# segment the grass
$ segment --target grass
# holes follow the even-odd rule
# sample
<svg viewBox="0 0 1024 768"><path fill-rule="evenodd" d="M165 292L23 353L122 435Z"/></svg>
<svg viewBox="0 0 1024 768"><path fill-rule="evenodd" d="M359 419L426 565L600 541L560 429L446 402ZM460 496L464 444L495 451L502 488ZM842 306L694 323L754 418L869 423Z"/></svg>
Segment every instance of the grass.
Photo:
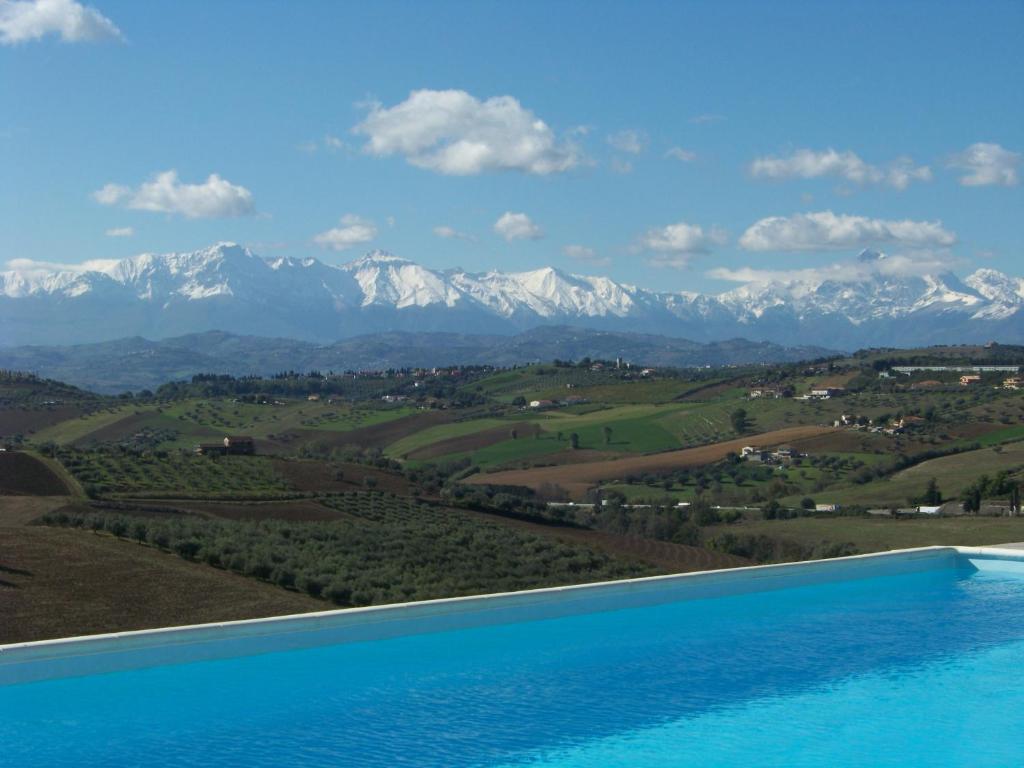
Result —
<svg viewBox="0 0 1024 768"><path fill-rule="evenodd" d="M1024 424L1021 424L998 429L980 436L973 441L985 446L992 446L1013 441L1024 440Z"/></svg>
<svg viewBox="0 0 1024 768"><path fill-rule="evenodd" d="M293 491L292 485L274 471L270 458L257 456L248 457L238 456L211 457L172 452L164 456L116 452L82 451L63 449L58 454L59 460L82 487L96 495L120 497L189 498L198 497L211 498L274 497Z"/></svg>
<svg viewBox="0 0 1024 768"><path fill-rule="evenodd" d="M385 449L385 454L394 457L400 457L435 443L455 437L460 437L493 428L505 424L504 420L493 418L484 418L450 423L427 428L394 442Z"/></svg>
<svg viewBox="0 0 1024 768"><path fill-rule="evenodd" d="M84 438L91 433L117 422L134 412L134 406L114 406L56 424L38 431L32 436L35 443L54 442L60 444L67 444Z"/></svg>
<svg viewBox="0 0 1024 768"><path fill-rule="evenodd" d="M71 419L41 430L33 436L36 443L53 442L63 445L127 441L138 433L147 431L161 435L152 447L164 449L191 448L195 443L233 433L249 434L261 438L294 430L308 430L341 433L392 421L417 412L412 407L395 407L353 406L341 403L312 402L304 400L281 401L280 405L258 405L225 398L209 399L191 398L166 404L128 404L110 408L79 418Z"/></svg>
<svg viewBox="0 0 1024 768"><path fill-rule="evenodd" d="M861 485L842 486L819 493L817 501L852 505L875 506L906 506L910 498L920 496L925 490L930 479L935 478L945 498L955 498L981 474L993 475L1001 470L1019 474L1024 468L1024 444L1014 443L1007 445L981 449L929 460L899 472L892 476ZM792 503L795 499L789 498L782 501Z"/></svg>
<svg viewBox="0 0 1024 768"><path fill-rule="evenodd" d="M825 540L844 543L850 542L862 553L935 545L952 545L977 546L1024 541L1024 518L957 517L929 519L903 519L860 517L804 517L787 520L748 520L728 526L714 526L706 529L709 536L724 533L760 535L791 540L806 546L813 546Z"/></svg>

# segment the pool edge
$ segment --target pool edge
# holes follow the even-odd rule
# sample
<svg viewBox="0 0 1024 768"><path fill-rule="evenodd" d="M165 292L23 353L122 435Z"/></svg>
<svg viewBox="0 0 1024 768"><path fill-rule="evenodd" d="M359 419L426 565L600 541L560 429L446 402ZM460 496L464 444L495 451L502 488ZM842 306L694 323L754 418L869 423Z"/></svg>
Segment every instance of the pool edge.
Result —
<svg viewBox="0 0 1024 768"><path fill-rule="evenodd" d="M1024 551L989 547L930 546L818 560L723 569L384 605L62 638L0 645L0 686L19 683L311 647L340 642L355 642L560 616L686 600L717 597L961 565L965 559L998 559L1024 562Z"/></svg>

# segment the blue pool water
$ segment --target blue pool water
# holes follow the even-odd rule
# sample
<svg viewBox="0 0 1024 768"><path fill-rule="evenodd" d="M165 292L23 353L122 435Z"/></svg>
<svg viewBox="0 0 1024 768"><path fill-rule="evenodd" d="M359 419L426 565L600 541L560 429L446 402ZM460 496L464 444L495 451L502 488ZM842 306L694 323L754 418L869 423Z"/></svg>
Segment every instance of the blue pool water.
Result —
<svg viewBox="0 0 1024 768"><path fill-rule="evenodd" d="M979 571L955 568L528 622L0 687L0 766L576 766L1024 766L1024 574L996 569Z"/></svg>

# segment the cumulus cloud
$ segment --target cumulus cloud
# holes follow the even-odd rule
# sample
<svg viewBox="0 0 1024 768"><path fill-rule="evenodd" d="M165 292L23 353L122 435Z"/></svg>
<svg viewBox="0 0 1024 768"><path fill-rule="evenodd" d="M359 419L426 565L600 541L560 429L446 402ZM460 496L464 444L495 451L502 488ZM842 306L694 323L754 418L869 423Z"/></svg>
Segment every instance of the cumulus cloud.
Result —
<svg viewBox="0 0 1024 768"><path fill-rule="evenodd" d="M115 228L107 229L105 233L107 237L130 237L134 235L134 229L131 227L119 227Z"/></svg>
<svg viewBox="0 0 1024 768"><path fill-rule="evenodd" d="M452 227L444 225L434 227L433 232L436 236L445 239L454 239L468 241L476 240L473 236L467 233L458 230Z"/></svg>
<svg viewBox="0 0 1024 768"><path fill-rule="evenodd" d="M232 183L213 173L202 184L188 184L180 182L177 172L173 169L155 175L152 179L135 188L111 183L93 193L93 198L101 204L110 206L119 205L131 209L180 214L188 218L218 218L242 216L252 213L254 209L252 193L247 189Z"/></svg>
<svg viewBox="0 0 1024 768"><path fill-rule="evenodd" d="M683 221L660 228L650 229L639 238L639 249L650 251L655 254L648 260L652 265L679 268L687 266L693 256L708 253L714 245L721 245L727 240L726 232L717 228L706 230L698 225L692 225Z"/></svg>
<svg viewBox="0 0 1024 768"><path fill-rule="evenodd" d="M806 269L776 270L745 267L737 269L715 268L706 273L709 277L745 284L759 284L776 283L788 285L799 283L820 283L825 281L848 282L858 282L878 276L887 277L899 277L920 276L939 273L957 267L959 262L946 254L922 253L911 255L888 255L866 251L860 258Z"/></svg>
<svg viewBox="0 0 1024 768"><path fill-rule="evenodd" d="M647 142L647 136L641 131L634 129L626 129L610 135L607 137L607 141L610 146L619 151L630 154L640 154L645 149Z"/></svg>
<svg viewBox="0 0 1024 768"><path fill-rule="evenodd" d="M543 230L529 218L528 214L522 213L506 212L494 223L494 231L509 242L522 239L530 239L535 240L543 237Z"/></svg>
<svg viewBox="0 0 1024 768"><path fill-rule="evenodd" d="M1014 186L1018 184L1019 180L1017 169L1021 162L1021 154L1006 149L998 144L981 142L973 144L950 160L949 166L966 172L961 176L960 183L965 186L987 186L991 185Z"/></svg>
<svg viewBox="0 0 1024 768"><path fill-rule="evenodd" d="M341 226L330 229L315 236L313 240L317 245L331 250L340 251L371 241L376 237L378 230L373 222L354 214L345 214L340 221Z"/></svg>
<svg viewBox="0 0 1024 768"><path fill-rule="evenodd" d="M122 34L114 23L94 8L86 6L72 0L0 0L0 44L11 45L38 40L47 35L57 35L64 42L95 41L110 39L122 39Z"/></svg>
<svg viewBox="0 0 1024 768"><path fill-rule="evenodd" d="M695 152L677 146L669 149L665 154L665 158L673 158L682 162L693 162L697 156Z"/></svg>
<svg viewBox="0 0 1024 768"><path fill-rule="evenodd" d="M564 255L573 260L593 266L606 265L610 263L610 258L599 256L593 248L577 244L564 245L562 249Z"/></svg>
<svg viewBox="0 0 1024 768"><path fill-rule="evenodd" d="M749 227L740 238L739 243L742 248L753 251L803 251L859 248L882 244L898 244L905 247L930 248L952 246L956 241L955 234L945 229L940 221L884 220L843 214L837 215L830 210L782 217L770 217L759 220Z"/></svg>
<svg viewBox="0 0 1024 768"><path fill-rule="evenodd" d="M411 93L408 99L390 108L373 103L365 120L354 128L354 132L369 137L363 151L379 156L402 155L414 166L449 175L474 175L489 171L512 170L541 175L564 172L578 165L583 159L580 149L569 140L559 141L549 126L510 96L499 96L482 101L461 90L419 90Z"/></svg>
<svg viewBox="0 0 1024 768"><path fill-rule="evenodd" d="M768 156L756 158L750 165L750 172L753 177L780 180L794 178L810 179L831 176L858 184L884 184L903 190L913 181L931 181L932 175L929 166L916 166L910 158L900 157L884 168L868 164L852 151L839 152L830 148L825 150L799 149L786 156Z"/></svg>

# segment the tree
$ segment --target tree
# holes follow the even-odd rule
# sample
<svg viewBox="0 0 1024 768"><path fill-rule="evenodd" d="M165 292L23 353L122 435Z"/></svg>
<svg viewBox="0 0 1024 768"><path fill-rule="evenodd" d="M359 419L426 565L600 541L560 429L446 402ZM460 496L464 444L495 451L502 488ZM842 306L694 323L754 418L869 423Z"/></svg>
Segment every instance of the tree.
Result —
<svg viewBox="0 0 1024 768"><path fill-rule="evenodd" d="M606 425L602 427L602 432L605 446L610 445L612 433L612 428Z"/></svg>
<svg viewBox="0 0 1024 768"><path fill-rule="evenodd" d="M800 504L803 509L808 510L812 510L816 508L816 504L814 499L810 497L806 497L802 499Z"/></svg>
<svg viewBox="0 0 1024 768"><path fill-rule="evenodd" d="M570 444L571 448L575 450L579 448L579 435L574 432L570 434Z"/></svg>
<svg viewBox="0 0 1024 768"><path fill-rule="evenodd" d="M938 487L937 482L935 478L931 478L928 483L926 490L922 498L923 504L930 506L939 506L942 502L942 494Z"/></svg>
<svg viewBox="0 0 1024 768"><path fill-rule="evenodd" d="M733 429L736 433L741 434L745 433L748 427L747 411L742 408L738 408L731 413L730 418Z"/></svg>
<svg viewBox="0 0 1024 768"><path fill-rule="evenodd" d="M514 428L511 428L509 433L510 437L512 440L516 440L518 438L518 434L517 429L513 427Z"/></svg>

